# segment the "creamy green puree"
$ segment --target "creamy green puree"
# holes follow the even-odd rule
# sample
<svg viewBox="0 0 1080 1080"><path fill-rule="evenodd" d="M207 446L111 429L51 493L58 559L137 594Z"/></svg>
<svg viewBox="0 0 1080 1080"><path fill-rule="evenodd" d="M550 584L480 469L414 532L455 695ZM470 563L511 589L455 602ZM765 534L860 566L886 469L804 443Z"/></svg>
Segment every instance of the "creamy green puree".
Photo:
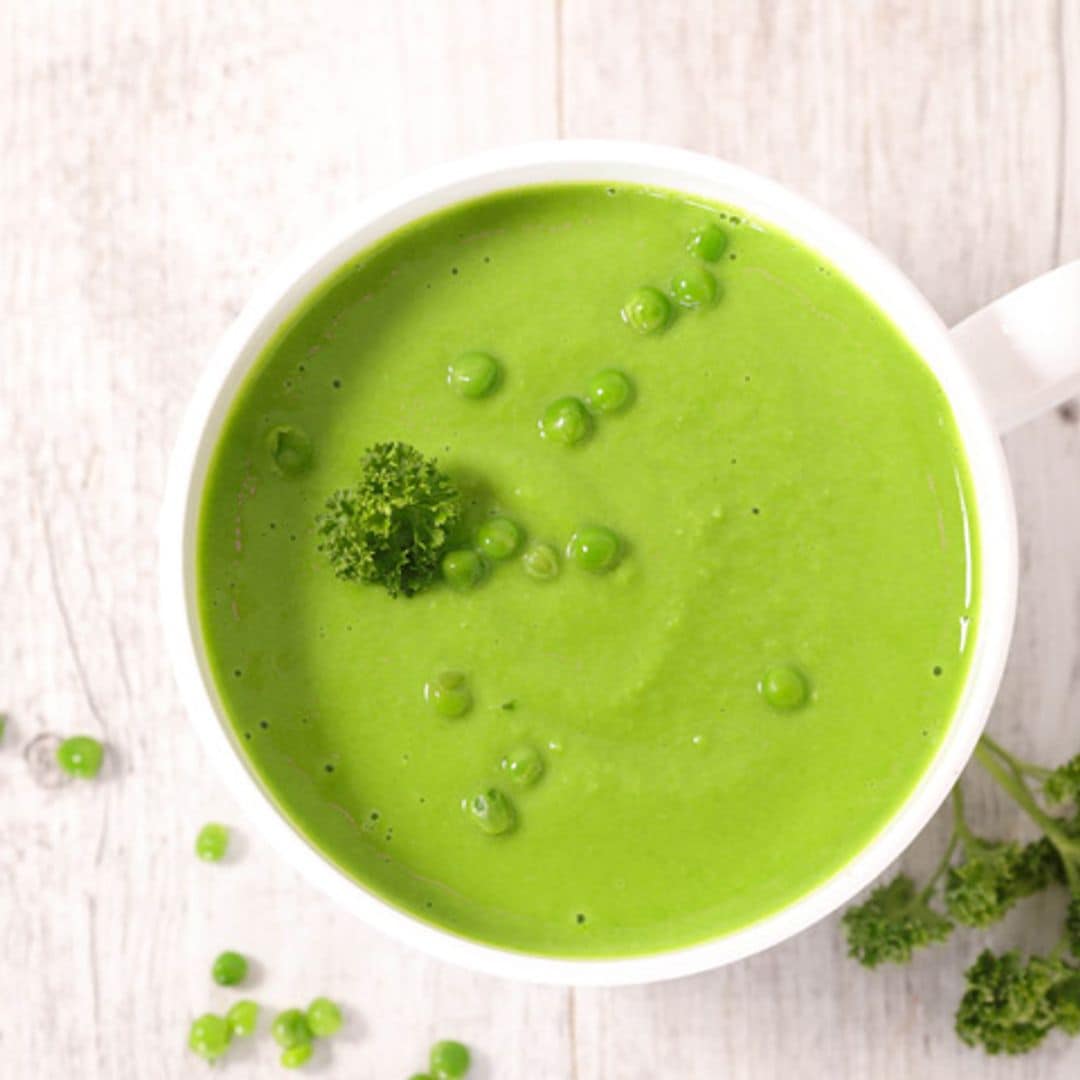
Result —
<svg viewBox="0 0 1080 1080"><path fill-rule="evenodd" d="M270 343L238 393L210 465L199 525L198 582L202 627L216 684L242 752L292 824L345 872L398 907L469 938L531 952L582 957L640 954L691 944L741 928L789 904L844 866L884 825L916 784L942 739L962 690L977 619L977 554L969 477L948 404L929 370L879 309L819 256L762 220L674 193L629 186L529 187L457 206L411 225L349 262L298 307ZM461 592L440 581L411 598L334 577L314 525L330 493L356 483L367 449L399 440L435 458L468 499L464 546L494 513L520 525L534 568L555 576L531 576L520 553L491 565L479 586ZM623 407L592 416L585 438L571 446L548 432L575 432L560 399L590 395ZM600 525L587 551L606 561L605 529L620 543L614 567L592 574L566 555L571 535ZM493 788L511 811L514 826L493 836L462 805ZM455 671L470 708L433 709L430 684ZM596 375L614 369L630 380L631 401L595 390ZM282 425L308 435L310 446L275 463ZM667 326L650 326L656 293L676 297ZM498 362L494 386L472 356L478 350Z"/></svg>

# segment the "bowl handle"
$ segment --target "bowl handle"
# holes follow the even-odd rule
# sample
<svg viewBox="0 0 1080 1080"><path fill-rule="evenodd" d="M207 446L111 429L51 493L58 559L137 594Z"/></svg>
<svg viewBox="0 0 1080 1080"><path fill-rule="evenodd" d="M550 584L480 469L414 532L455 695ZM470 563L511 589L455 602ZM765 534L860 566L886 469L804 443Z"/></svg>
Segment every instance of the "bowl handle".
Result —
<svg viewBox="0 0 1080 1080"><path fill-rule="evenodd" d="M1003 434L1080 392L1080 259L1031 281L972 315L953 328L952 337L971 368L997 428Z"/></svg>

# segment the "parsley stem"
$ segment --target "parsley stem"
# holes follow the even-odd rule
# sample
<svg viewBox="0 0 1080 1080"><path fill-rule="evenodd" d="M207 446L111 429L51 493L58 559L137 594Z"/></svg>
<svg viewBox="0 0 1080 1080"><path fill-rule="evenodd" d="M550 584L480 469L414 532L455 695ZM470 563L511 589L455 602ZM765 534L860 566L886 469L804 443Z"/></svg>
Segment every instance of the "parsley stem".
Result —
<svg viewBox="0 0 1080 1080"><path fill-rule="evenodd" d="M998 743L988 734L984 733L981 738L981 742L1006 762L1014 771L1031 777L1038 780L1044 780L1054 771L1018 758Z"/></svg>
<svg viewBox="0 0 1080 1080"><path fill-rule="evenodd" d="M942 875L947 871L959 839L958 831L954 827L944 854L929 879L926 885L919 895L920 902L924 903L928 901ZM962 796L959 792L959 785L953 788L954 806L954 812L958 800L962 800Z"/></svg>
<svg viewBox="0 0 1080 1080"><path fill-rule="evenodd" d="M1080 893L1080 844L1063 830L1059 821L1046 813L1037 803L1029 787L1015 769L1006 767L981 740L975 750L975 756L980 764L1002 788L1039 827L1058 850L1062 858L1071 892Z"/></svg>
<svg viewBox="0 0 1080 1080"><path fill-rule="evenodd" d="M959 780L952 790L952 796L954 827L954 837L964 842L966 846L976 847L979 841L971 832L967 825L964 813L964 798L961 785Z"/></svg>

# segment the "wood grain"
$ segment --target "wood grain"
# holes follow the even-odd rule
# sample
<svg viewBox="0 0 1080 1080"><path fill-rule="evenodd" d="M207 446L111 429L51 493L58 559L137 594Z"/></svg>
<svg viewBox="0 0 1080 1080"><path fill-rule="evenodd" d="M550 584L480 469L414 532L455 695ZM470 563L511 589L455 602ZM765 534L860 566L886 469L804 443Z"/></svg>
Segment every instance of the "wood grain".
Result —
<svg viewBox="0 0 1080 1080"><path fill-rule="evenodd" d="M951 321L1080 251L1080 2L1017 0L893 3L600 0L355 3L19 0L0 6L0 593L0 705L13 716L0 755L0 984L0 1077L167 1078L199 1075L182 1046L190 1016L228 1000L206 977L212 955L233 946L261 959L254 996L277 1007L326 991L347 1002L350 1025L315 1075L402 1077L418 1068L431 1038L454 1033L480 1049L480 1080L828 1077L1071 1077L1080 1073L1080 1046L1056 1039L1027 1061L987 1061L960 1047L949 1029L962 968L978 947L968 934L903 970L865 974L845 959L835 919L766 954L724 971L649 989L577 992L506 985L433 963L381 939L310 891L243 826L190 734L164 660L155 607L155 521L167 456L184 403L212 345L267 265L365 193L421 165L494 145L557 135L648 138L712 152L783 179L863 231L902 266ZM1023 580L1015 646L992 726L1032 756L1051 758L1076 749L1080 727L1080 424L1056 413L1010 436L1007 446L1021 516ZM102 784L44 788L24 756L35 735L80 730L105 736L112 755ZM237 824L241 848L226 866L203 866L190 854L195 829L212 817ZM1051 901L1016 912L994 937L1037 945L1057 913ZM239 1079L275 1070L266 1039L237 1052L226 1073ZM1020 823L976 778L971 795L988 824L1019 833ZM942 835L936 822L904 861L925 866Z"/></svg>

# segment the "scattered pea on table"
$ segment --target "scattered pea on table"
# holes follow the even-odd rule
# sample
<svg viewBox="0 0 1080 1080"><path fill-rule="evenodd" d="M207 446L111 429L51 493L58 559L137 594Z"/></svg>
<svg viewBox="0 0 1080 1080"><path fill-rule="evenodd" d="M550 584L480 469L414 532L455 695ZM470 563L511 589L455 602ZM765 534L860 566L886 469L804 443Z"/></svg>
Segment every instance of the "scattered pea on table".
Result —
<svg viewBox="0 0 1080 1080"><path fill-rule="evenodd" d="M469 1049L461 1043L453 1040L440 1040L431 1047L429 1067L434 1080L460 1080L467 1075L471 1062Z"/></svg>
<svg viewBox="0 0 1080 1080"><path fill-rule="evenodd" d="M296 1044L283 1050L280 1057L280 1062L283 1067L291 1069L301 1067L309 1061L313 1053L313 1044L309 1042Z"/></svg>
<svg viewBox="0 0 1080 1080"><path fill-rule="evenodd" d="M308 1025L313 1035L317 1037L327 1037L337 1033L341 1029L343 1020L339 1006L331 1000L325 997L318 997L309 1004L306 1013Z"/></svg>
<svg viewBox="0 0 1080 1080"><path fill-rule="evenodd" d="M259 1008L256 1002L249 1000L240 1000L233 1004L227 1012L225 1017L232 1035L240 1037L245 1037L253 1034L257 1025Z"/></svg>
<svg viewBox="0 0 1080 1080"><path fill-rule="evenodd" d="M242 954L231 950L220 953L215 959L212 966L212 977L217 984L224 986L231 986L239 984L246 978L248 971L248 962Z"/></svg>
<svg viewBox="0 0 1080 1080"><path fill-rule="evenodd" d="M101 742L91 736L77 735L64 739L56 749L57 764L70 776L82 779L93 779L98 773L102 763L104 750Z"/></svg>
<svg viewBox="0 0 1080 1080"><path fill-rule="evenodd" d="M271 1034L280 1047L286 1050L301 1045L310 1044L314 1037L307 1019L305 1013L295 1008L290 1008L279 1013L272 1023Z"/></svg>
<svg viewBox="0 0 1080 1080"><path fill-rule="evenodd" d="M220 861L226 854L229 841L229 832L226 826L217 823L207 823L202 827L197 835L195 845L196 853L200 859L213 862Z"/></svg>
<svg viewBox="0 0 1080 1080"><path fill-rule="evenodd" d="M229 1025L224 1018L215 1014L207 1013L197 1018L192 1024L189 1032L188 1045L192 1051L209 1062L214 1062L225 1053L228 1048L231 1036Z"/></svg>

